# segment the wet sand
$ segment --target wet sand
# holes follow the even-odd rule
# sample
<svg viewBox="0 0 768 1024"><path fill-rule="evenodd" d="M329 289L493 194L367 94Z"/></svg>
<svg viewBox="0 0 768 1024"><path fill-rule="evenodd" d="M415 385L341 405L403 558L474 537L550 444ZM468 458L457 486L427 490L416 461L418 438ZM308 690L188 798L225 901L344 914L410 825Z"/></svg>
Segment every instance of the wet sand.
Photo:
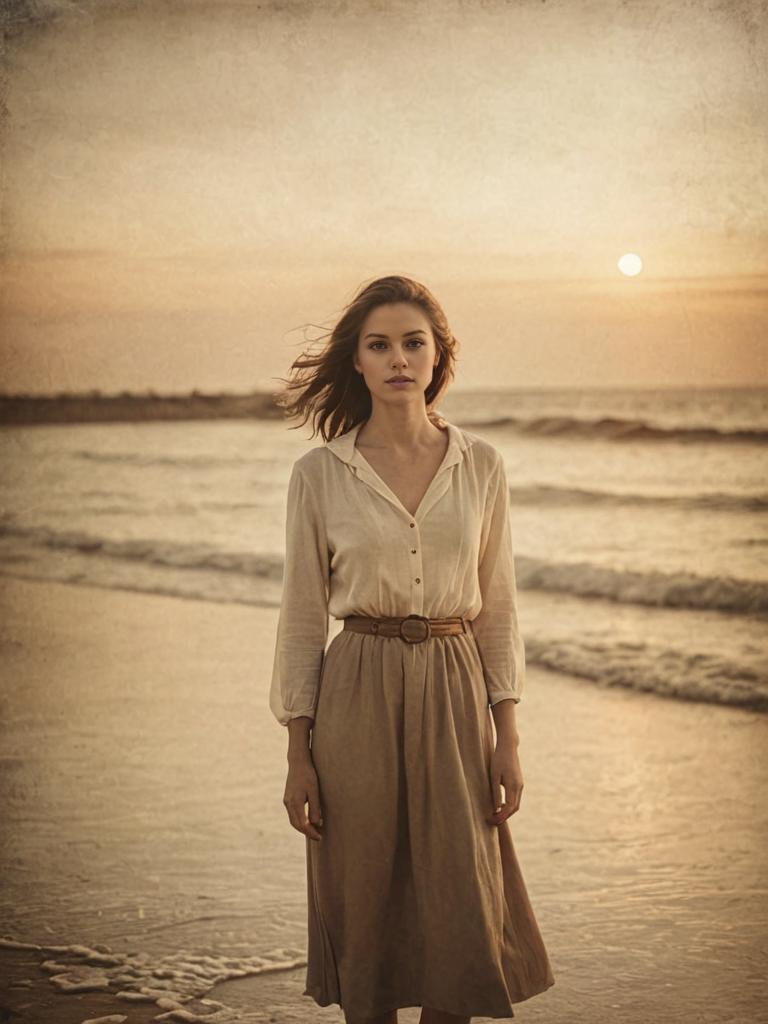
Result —
<svg viewBox="0 0 768 1024"><path fill-rule="evenodd" d="M0 1018L60 1024L118 1013L134 1024L152 1020L342 1021L338 1007L319 1008L302 994L305 943L304 838L290 827L282 803L287 735L266 709L276 610L5 578L2 582L0 641L0 815L4 823L1 856ZM525 786L522 809L512 819L512 834L555 972L556 986L515 1009L519 1020L562 1022L760 1022L768 1005L768 716L734 708L675 701L530 669L524 700L518 707ZM68 992L50 978L83 976L102 989ZM400 1021L416 1024L418 1009L400 1011Z"/></svg>

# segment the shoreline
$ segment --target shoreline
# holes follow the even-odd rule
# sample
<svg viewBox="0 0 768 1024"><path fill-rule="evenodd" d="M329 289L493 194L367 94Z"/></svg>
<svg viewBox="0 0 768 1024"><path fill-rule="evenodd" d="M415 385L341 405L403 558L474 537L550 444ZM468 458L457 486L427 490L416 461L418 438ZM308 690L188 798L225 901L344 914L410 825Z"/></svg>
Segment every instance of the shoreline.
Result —
<svg viewBox="0 0 768 1024"><path fill-rule="evenodd" d="M601 689L625 689L679 702L697 703L735 709L768 717L768 698L759 661L756 657L744 666L742 676L738 677L710 657L686 660L682 651L649 651L627 663L621 650L610 662L600 661L595 651L557 652L554 658L550 642L531 632L526 636L526 658L529 671L549 673ZM280 604L280 583L272 578L261 580L262 592L258 600L244 588L240 593L231 589L225 594L202 594L196 589L186 592L179 588L179 575L169 576L165 585L159 569L156 583L132 586L123 580L120 586L110 582L110 571L107 565L112 555L81 555L77 548L50 553L39 573L2 569L0 578L32 583L52 584L158 598L177 599L213 605L249 608L277 614ZM525 590L526 602L540 621L547 616L547 591ZM707 615L719 630L718 610L661 609L662 614ZM635 610L647 617L651 628L658 610L641 604ZM757 641L743 635L741 643L748 643L757 652ZM339 625L331 619L329 627L329 642ZM73 573L80 565L84 567L79 579L70 579ZM578 594L564 595L566 600L578 601ZM525 567L517 577L524 578Z"/></svg>

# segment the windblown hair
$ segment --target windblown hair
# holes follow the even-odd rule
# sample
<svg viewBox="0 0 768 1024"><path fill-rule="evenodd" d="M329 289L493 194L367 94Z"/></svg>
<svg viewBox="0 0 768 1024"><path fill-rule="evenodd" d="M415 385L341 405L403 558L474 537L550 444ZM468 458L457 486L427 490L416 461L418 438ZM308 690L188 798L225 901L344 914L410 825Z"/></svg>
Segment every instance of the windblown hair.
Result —
<svg viewBox="0 0 768 1024"><path fill-rule="evenodd" d="M291 429L303 426L312 416L313 437L319 432L326 442L368 418L372 410L371 396L363 378L355 369L353 359L365 319L374 308L388 304L406 302L419 306L429 320L436 344L438 359L430 384L425 391L427 414L434 423L441 420L433 405L453 380L455 359L459 344L451 330L442 307L426 286L408 277L393 275L379 278L364 286L344 309L344 313L328 335L321 351L315 355L305 351L291 364L292 378L277 378L286 384L285 388L273 394L276 404L286 410L286 417L304 416L301 422Z"/></svg>

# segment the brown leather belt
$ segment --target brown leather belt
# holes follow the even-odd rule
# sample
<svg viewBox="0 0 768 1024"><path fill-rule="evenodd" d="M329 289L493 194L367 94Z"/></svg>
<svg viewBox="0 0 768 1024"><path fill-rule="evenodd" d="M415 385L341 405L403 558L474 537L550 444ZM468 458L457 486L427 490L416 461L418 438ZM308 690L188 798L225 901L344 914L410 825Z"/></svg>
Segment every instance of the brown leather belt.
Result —
<svg viewBox="0 0 768 1024"><path fill-rule="evenodd" d="M431 618L416 614L411 614L404 617L370 617L359 615L344 617L344 629L387 637L398 637L408 643L420 643L432 636L444 636L469 632L467 621L462 617Z"/></svg>

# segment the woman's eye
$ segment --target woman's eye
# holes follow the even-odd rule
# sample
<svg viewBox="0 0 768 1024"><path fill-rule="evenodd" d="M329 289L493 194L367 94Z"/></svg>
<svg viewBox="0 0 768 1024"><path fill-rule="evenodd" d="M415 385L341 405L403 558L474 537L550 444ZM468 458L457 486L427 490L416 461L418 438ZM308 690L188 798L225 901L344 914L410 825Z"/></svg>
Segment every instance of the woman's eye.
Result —
<svg viewBox="0 0 768 1024"><path fill-rule="evenodd" d="M407 344L414 345L418 347L422 347L425 343L422 339L410 339ZM387 344L382 341L375 341L369 345L369 348L374 349L378 346L384 346Z"/></svg>
<svg viewBox="0 0 768 1024"><path fill-rule="evenodd" d="M413 345L417 348L422 348L426 343L420 338L412 338L406 343L409 345ZM372 341L368 348L376 348L377 345L383 345L386 347L387 342L383 341Z"/></svg>

